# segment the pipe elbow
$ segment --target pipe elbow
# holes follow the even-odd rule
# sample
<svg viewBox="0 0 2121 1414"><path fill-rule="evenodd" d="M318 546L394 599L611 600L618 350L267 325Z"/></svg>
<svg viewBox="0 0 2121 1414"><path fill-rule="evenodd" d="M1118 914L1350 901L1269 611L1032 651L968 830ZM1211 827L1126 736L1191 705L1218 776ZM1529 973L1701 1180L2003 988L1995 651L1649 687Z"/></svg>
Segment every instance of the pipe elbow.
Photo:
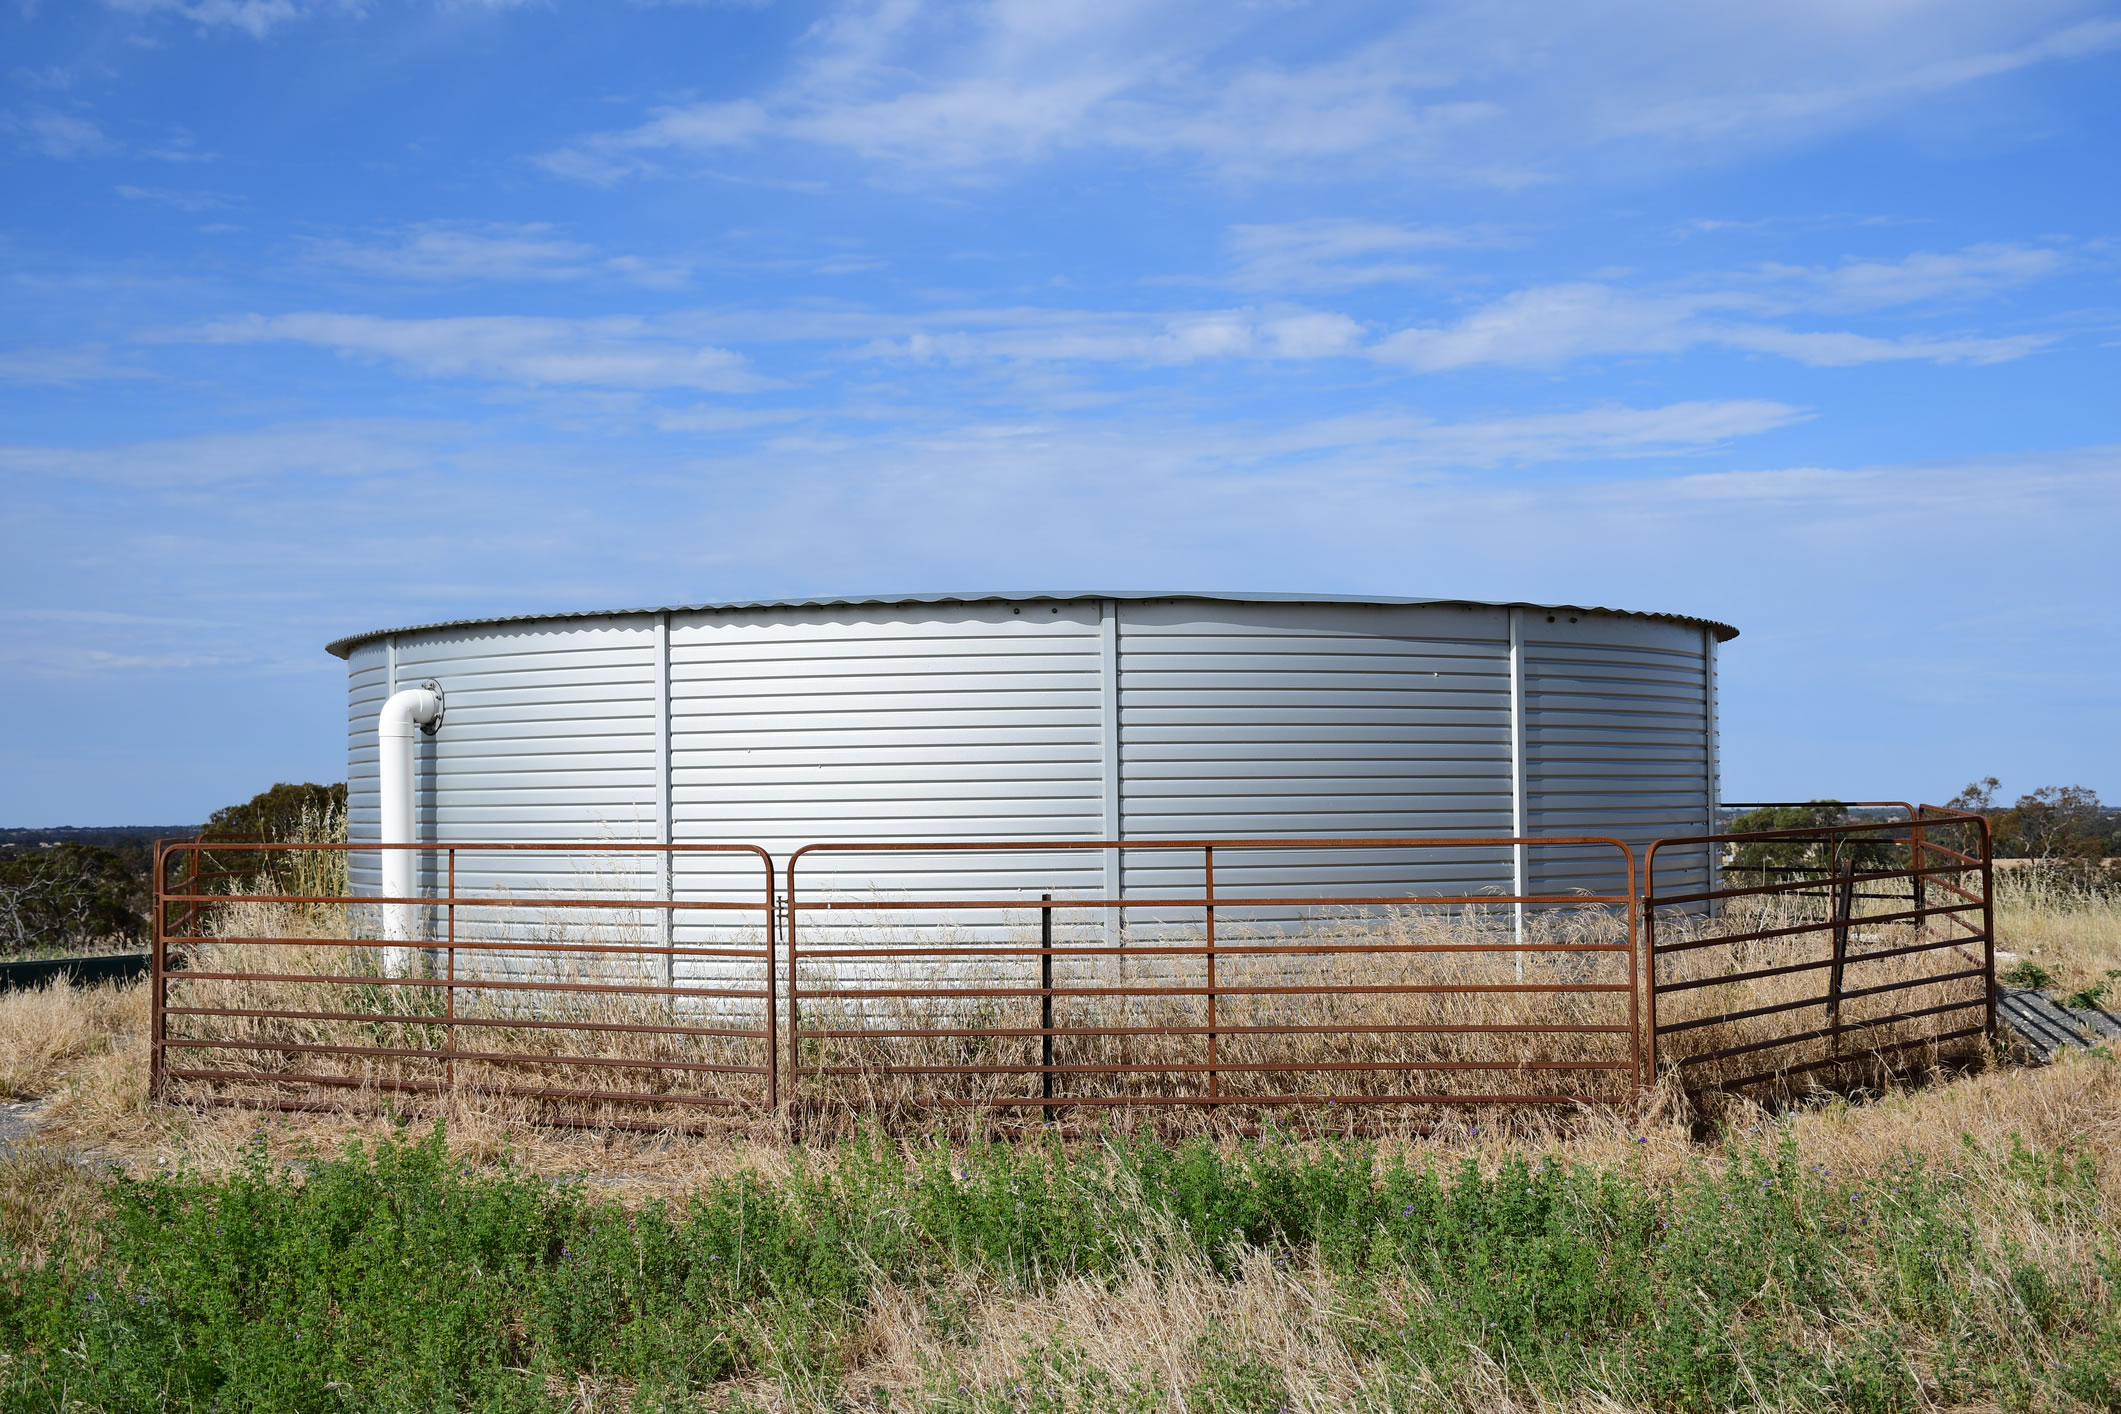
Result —
<svg viewBox="0 0 2121 1414"><path fill-rule="evenodd" d="M445 709L445 697L437 684L430 682L419 687L403 689L391 695L384 704L378 716L378 729L381 734L411 740L415 728L429 735L435 734L441 724Z"/></svg>

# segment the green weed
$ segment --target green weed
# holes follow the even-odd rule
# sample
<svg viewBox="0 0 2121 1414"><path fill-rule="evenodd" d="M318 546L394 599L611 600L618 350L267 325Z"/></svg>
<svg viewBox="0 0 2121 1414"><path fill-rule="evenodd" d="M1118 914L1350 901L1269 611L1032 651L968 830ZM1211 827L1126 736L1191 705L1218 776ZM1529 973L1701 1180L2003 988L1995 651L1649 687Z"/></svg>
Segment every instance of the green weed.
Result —
<svg viewBox="0 0 2121 1414"><path fill-rule="evenodd" d="M345 1408L527 1410L557 1407L548 1391L585 1380L632 1389L636 1408L675 1408L761 1381L823 1404L849 1375L853 1337L878 1282L926 1293L962 1327L953 1292L1046 1293L1065 1281L1240 1280L1258 1267L1320 1269L1342 1296L1329 1335L1390 1403L1418 1402L1483 1368L1546 1403L1587 1396L1675 1410L1773 1405L1892 1412L1947 1400L2068 1401L2108 1408L2121 1384L2121 1317L2112 1301L2114 1253L2080 1271L1977 1233L1975 1213L2003 1189L2043 1222L2097 1226L2092 1161L2075 1151L1968 1152L1965 1170L1939 1174L1914 1158L1846 1176L1804 1163L1793 1144L1730 1149L1661 1186L1630 1170L1508 1159L1489 1172L1468 1161L1448 1171L1356 1143L1313 1145L1272 1138L1232 1151L1144 1139L899 1150L872 1139L797 1160L785 1181L745 1173L708 1183L684 1201L623 1206L505 1169L475 1173L453 1162L440 1134L291 1166L257 1143L242 1171L219 1183L179 1173L110 1183L88 1242L58 1235L42 1257L0 1248L0 1409L341 1410ZM1006 1389L939 1373L932 1404L968 1408L1086 1409L1170 1407L1154 1381L1097 1371L1074 1346L1043 1344ZM1273 1411L1290 1404L1292 1374L1238 1339L1202 1341L1182 1401L1191 1410Z"/></svg>

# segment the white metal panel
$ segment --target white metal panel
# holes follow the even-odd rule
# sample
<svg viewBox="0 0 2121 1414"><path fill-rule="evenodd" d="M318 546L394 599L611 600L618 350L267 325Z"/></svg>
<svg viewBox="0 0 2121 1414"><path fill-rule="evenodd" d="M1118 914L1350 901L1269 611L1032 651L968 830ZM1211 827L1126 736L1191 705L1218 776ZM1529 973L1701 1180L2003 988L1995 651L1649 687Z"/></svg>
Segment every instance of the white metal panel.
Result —
<svg viewBox="0 0 2121 1414"><path fill-rule="evenodd" d="M349 841L372 841L378 838L380 811L378 765L377 716L389 693L389 649L385 640L367 642L352 651L348 660L348 694L347 827ZM380 868L376 853L354 851L349 858L349 875L353 892L373 894L380 888Z"/></svg>
<svg viewBox="0 0 2121 1414"><path fill-rule="evenodd" d="M1042 606L1037 613L1011 613L1007 607L963 605L885 612L779 611L675 616L671 631L671 734L673 825L680 840L741 840L782 853L818 840L989 840L1097 837L1101 821L1096 606Z"/></svg>
<svg viewBox="0 0 2121 1414"><path fill-rule="evenodd" d="M1701 632L1681 624L1559 611L1523 614L1526 658L1526 741L1530 832L1535 834L1616 836L1639 853L1658 836L1699 834L1710 768L1707 666ZM1532 878L1535 891L1623 892L1625 869L1613 850L1532 849ZM1660 877L1680 887L1703 866L1699 852L1689 864L1675 859L1660 867Z"/></svg>
<svg viewBox="0 0 2121 1414"><path fill-rule="evenodd" d="M921 605L892 608L731 611L672 615L670 651L673 828L679 841L741 841L763 845L783 861L810 842L965 842L1100 838L1102 826L1098 612L1096 603L1077 605ZM906 898L935 895L1035 898L1041 892L1094 896L1102 869L1097 852L1072 853L808 856L800 868L805 898ZM716 884L742 881L747 865L682 860L679 896L714 897ZM882 911L874 915L804 916L805 937L816 943L860 921L875 935L914 920ZM959 921L959 933L1023 932L1035 923L1012 912Z"/></svg>
<svg viewBox="0 0 2121 1414"><path fill-rule="evenodd" d="M1510 707L1507 610L1453 606L1233 603L1176 600L1122 605L1120 621L1122 816L1126 838L1506 835L1510 831ZM1377 884L1389 891L1469 892L1507 889L1511 875L1508 850L1230 854L1217 864L1218 894ZM1199 858L1129 850L1126 883L1129 893L1200 889Z"/></svg>
<svg viewBox="0 0 2121 1414"><path fill-rule="evenodd" d="M416 832L422 843L654 841L657 837L655 669L651 621L577 620L542 630L527 626L400 635L395 648L399 686L434 680L447 697L443 730L416 743ZM643 853L469 852L457 856L457 893L514 899L512 906L459 909L456 936L466 940L527 939L549 942L652 941L659 920L653 910L569 910L539 906L539 900L568 897L655 898L657 860ZM460 972L535 975L581 969L585 961L524 955L499 968L489 955L466 951L459 955ZM421 891L442 893L448 855L438 850L421 856ZM445 938L448 920L437 910L425 920L430 938ZM372 742L375 704L369 704L367 732ZM373 838L373 814L360 826Z"/></svg>

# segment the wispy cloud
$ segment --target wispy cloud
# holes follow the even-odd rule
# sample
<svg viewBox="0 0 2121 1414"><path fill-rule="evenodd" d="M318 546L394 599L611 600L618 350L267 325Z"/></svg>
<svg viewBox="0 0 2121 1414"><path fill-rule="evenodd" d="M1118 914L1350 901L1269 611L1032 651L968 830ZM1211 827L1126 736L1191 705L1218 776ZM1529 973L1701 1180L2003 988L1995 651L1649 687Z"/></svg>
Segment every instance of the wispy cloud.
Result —
<svg viewBox="0 0 2121 1414"><path fill-rule="evenodd" d="M299 313L275 316L253 315L218 321L191 332L164 333L161 338L221 344L292 342L328 349L344 355L386 359L426 377L475 379L532 386L572 386L637 390L682 388L738 394L772 386L735 353L678 340L648 320L626 317L578 320L509 316L402 319L331 313Z"/></svg>
<svg viewBox="0 0 2121 1414"><path fill-rule="evenodd" d="M1268 312L1247 310L1146 314L1105 314L1083 311L1012 310L971 312L909 318L910 331L870 341L860 351L867 356L962 362L987 360L1126 363L1145 365L1173 365L1228 358L1319 358L1355 352L1361 337L1361 326L1345 314L1302 310Z"/></svg>
<svg viewBox="0 0 2121 1414"><path fill-rule="evenodd" d="M295 0L104 0L104 4L114 10L139 15L166 13L204 27L230 27L263 39L275 26L299 17L307 11L323 7L298 4ZM337 8L351 8L343 4Z"/></svg>
<svg viewBox="0 0 2121 1414"><path fill-rule="evenodd" d="M176 209L191 212L224 209L233 204L230 199L217 193L205 191L191 191L120 184L113 188L116 194L130 201L170 206Z"/></svg>
<svg viewBox="0 0 2121 1414"><path fill-rule="evenodd" d="M146 370L112 362L108 349L100 344L64 348L25 349L0 352L0 383L31 386L64 386L117 379L145 378L153 376Z"/></svg>
<svg viewBox="0 0 2121 1414"><path fill-rule="evenodd" d="M313 241L308 248L317 260L386 280L431 284L571 281L602 275L650 287L675 288L687 283L690 273L682 263L631 256L603 257L594 247L562 236L548 223L425 222L368 242L337 238Z"/></svg>
<svg viewBox="0 0 2121 1414"><path fill-rule="evenodd" d="M1954 252L1917 252L1896 260L1852 259L1833 266L1807 267L1777 264L1765 267L1762 273L1770 282L1789 287L1806 306L1831 310L1871 310L1911 304L1979 299L1999 294L2060 274L2073 262L2071 253L2058 247L1986 242Z"/></svg>
<svg viewBox="0 0 2121 1414"><path fill-rule="evenodd" d="M1492 233L1440 228L1411 228L1369 221L1322 218L1289 223L1234 226L1227 239L1234 266L1228 281L1238 288L1280 291L1339 291L1386 283L1430 280L1440 273L1438 265L1410 260L1416 253L1493 244L1500 238Z"/></svg>
<svg viewBox="0 0 2121 1414"><path fill-rule="evenodd" d="M2063 256L2041 247L1999 247L1809 267L1775 266L1646 289L1598 279L1537 285L1502 294L1450 319L1399 327L1342 310L1284 301L1228 308L1119 310L1019 306L905 312L812 303L776 307L680 310L653 317L561 318L505 315L410 319L327 312L244 316L150 336L153 340L232 344L291 342L392 362L414 375L542 386L645 391L686 388L734 394L775 386L746 359L746 346L815 345L829 357L877 364L1172 367L1222 362L1353 360L1420 375L1477 367L1550 369L1608 356L1674 358L1705 347L1743 351L1825 368L1894 361L1984 365L2023 358L2057 343L2054 332L2008 333L1877 326L1881 310L1912 314L1982 292L2000 292L2063 267ZM320 256L355 270L404 281L446 285L480 279L535 283L635 274L542 226L474 230L424 227L389 245L319 247ZM1388 253L1464 242L1471 237L1355 223L1240 228L1233 240L1260 284L1363 286L1411 277ZM1861 329L1824 321L1869 314Z"/></svg>
<svg viewBox="0 0 2121 1414"><path fill-rule="evenodd" d="M1304 177L1352 164L1510 184L1547 178L1557 157L1612 143L1725 151L1830 132L1960 86L2121 46L2121 22L2097 15L2094 0L2029 0L2005 8L1975 0L1913 0L1870 6L1810 0L1763 8L1703 6L1679 0L1630 0L1591 9L1554 0L1459 0L1340 29L1336 46L1316 23L1278 6L1212 6L1169 1L1032 6L1014 1L849 0L812 28L795 72L770 90L666 107L634 126L584 136L540 159L559 174L606 182L668 162L776 139L836 148L897 169L969 176L1076 151L1109 150L1193 160L1230 175Z"/></svg>
<svg viewBox="0 0 2121 1414"><path fill-rule="evenodd" d="M0 445L0 475L26 480L93 481L142 488L194 487L226 490L286 479L388 479L413 476L466 443L467 428L454 424L367 418L292 422L255 429L142 440L87 447Z"/></svg>
<svg viewBox="0 0 2121 1414"><path fill-rule="evenodd" d="M35 110L29 112L0 116L0 129L10 133L24 150L52 159L67 160L108 155L118 150L118 145L104 134L95 122L86 118L53 110Z"/></svg>
<svg viewBox="0 0 2121 1414"><path fill-rule="evenodd" d="M1447 325L1409 328L1393 333L1370 348L1374 357L1418 372L1434 372L1481 365L1550 369L1583 358L1610 355L1675 355L1708 345L1777 355L1815 366L1838 366L1892 360L1918 360L1942 363L1995 363L2023 357L2055 342L2050 334L1997 337L1876 336L1844 331L1807 331L1733 317L1734 310L1760 311L1766 302L1742 290L1700 294L1643 294L1592 281L1530 288L1507 295Z"/></svg>
<svg viewBox="0 0 2121 1414"><path fill-rule="evenodd" d="M1382 453L1402 466L1430 470L1536 466L1559 462L1672 456L1700 452L1808 420L1807 410L1771 400L1701 400L1647 408L1617 406L1451 422L1404 414L1375 413L1299 424L1284 435L1251 431L1238 434L1252 446L1250 457L1312 456L1328 450ZM1226 455L1247 456L1232 444Z"/></svg>

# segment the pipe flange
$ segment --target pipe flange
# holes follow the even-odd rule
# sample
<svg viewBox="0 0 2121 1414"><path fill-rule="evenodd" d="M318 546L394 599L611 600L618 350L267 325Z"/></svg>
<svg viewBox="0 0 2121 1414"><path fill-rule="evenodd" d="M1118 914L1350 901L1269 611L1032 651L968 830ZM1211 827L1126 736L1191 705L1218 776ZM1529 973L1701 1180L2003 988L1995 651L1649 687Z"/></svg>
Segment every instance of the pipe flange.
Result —
<svg viewBox="0 0 2121 1414"><path fill-rule="evenodd" d="M420 725L421 732L429 736L436 735L443 721L446 707L446 696L440 684L434 680L427 680L420 685L435 696L435 710L431 719Z"/></svg>

